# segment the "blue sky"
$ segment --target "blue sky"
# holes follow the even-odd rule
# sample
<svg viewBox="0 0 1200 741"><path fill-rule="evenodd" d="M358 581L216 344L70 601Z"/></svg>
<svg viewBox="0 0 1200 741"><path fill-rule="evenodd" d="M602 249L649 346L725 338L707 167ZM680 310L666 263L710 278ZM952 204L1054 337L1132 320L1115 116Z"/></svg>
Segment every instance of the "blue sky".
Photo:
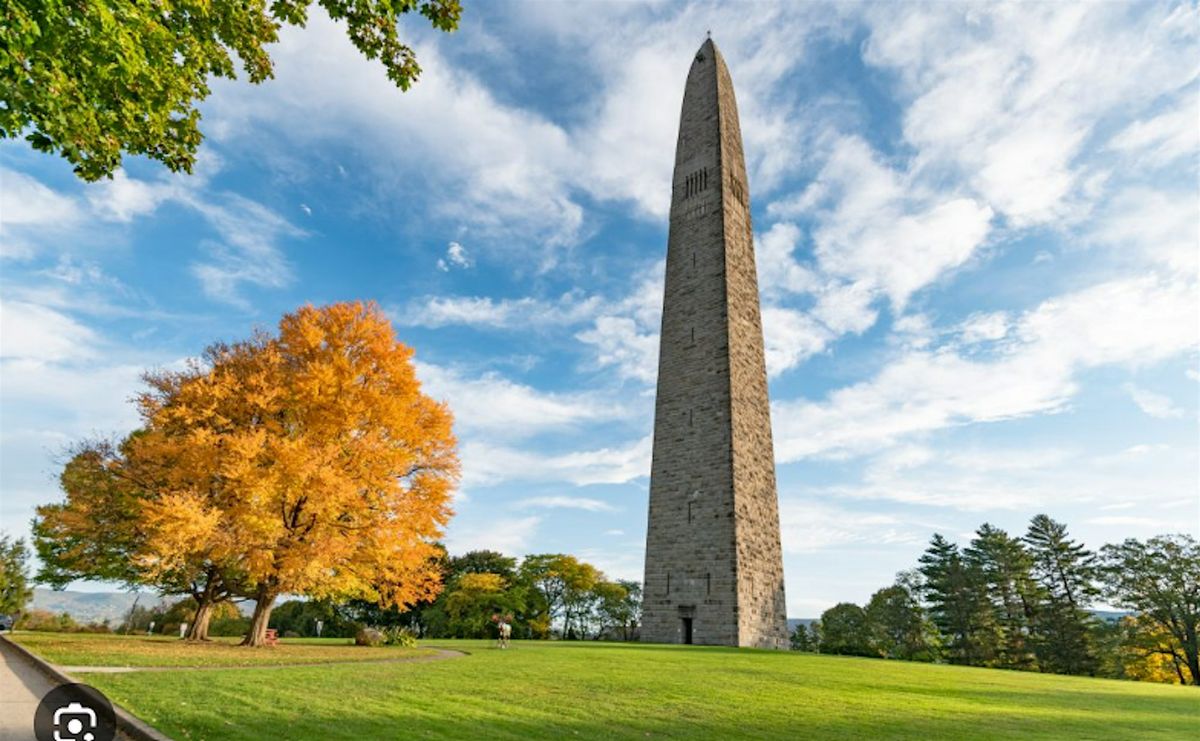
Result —
<svg viewBox="0 0 1200 741"><path fill-rule="evenodd" d="M789 614L807 618L842 600L862 601L914 562L935 530L962 541L985 520L1018 533L1036 512L1063 520L1090 545L1166 532L1199 532L1200 170L1200 17L1194 4L548 4L467 3L461 30L448 36L404 22L426 72L411 92L402 94L317 10L307 30L288 29L273 50L277 78L260 86L218 80L203 108L206 140L195 176L169 176L160 166L132 159L113 181L84 186L63 162L11 141L1 145L0 530L24 536L35 505L56 499L55 467L64 444L90 435L128 432L137 421L129 402L141 369L178 363L214 340L240 338L302 304L370 298L384 307L416 354L425 388L454 408L465 474L447 539L451 550L572 551L620 578L640 578L644 545L654 381L671 164L683 84L691 57L710 28L735 78L748 162L772 396Z"/></svg>

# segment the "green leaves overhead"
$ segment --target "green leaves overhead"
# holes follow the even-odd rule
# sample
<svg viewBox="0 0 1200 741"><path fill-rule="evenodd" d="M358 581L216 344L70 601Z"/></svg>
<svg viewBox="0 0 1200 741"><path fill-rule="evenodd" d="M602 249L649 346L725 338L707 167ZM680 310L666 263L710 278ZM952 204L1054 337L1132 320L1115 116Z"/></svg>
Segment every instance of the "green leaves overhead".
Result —
<svg viewBox="0 0 1200 741"><path fill-rule="evenodd" d="M208 96L210 76L236 78L238 62L251 82L259 83L273 75L272 61L264 46L276 41L282 25L304 26L312 0L163 0L148 2L136 0L8 0L0 12L0 138L24 137L35 150L58 153L74 165L77 176L89 181L112 176L125 154L142 155L163 163L172 171L192 172L202 135L197 104ZM436 28L446 32L456 29L462 13L458 0L316 0L333 19L343 21L352 44L368 58L381 61L390 81L407 91L422 73L413 49L400 40L397 23L402 15L416 10Z"/></svg>

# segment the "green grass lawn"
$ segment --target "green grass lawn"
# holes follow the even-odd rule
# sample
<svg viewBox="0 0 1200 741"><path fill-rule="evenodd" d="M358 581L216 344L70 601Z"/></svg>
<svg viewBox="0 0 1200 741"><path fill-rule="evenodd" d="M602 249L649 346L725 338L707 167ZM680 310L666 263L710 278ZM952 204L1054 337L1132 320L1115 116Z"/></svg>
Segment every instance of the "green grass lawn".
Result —
<svg viewBox="0 0 1200 741"><path fill-rule="evenodd" d="M183 667L238 667L400 659L435 655L435 650L422 648L406 649L394 647L358 647L349 639L281 639L279 645L258 650L250 650L237 647L238 638L218 638L206 643L186 643L174 637L158 636L126 636L107 634L73 634L19 631L9 636L54 664L62 666Z"/></svg>
<svg viewBox="0 0 1200 741"><path fill-rule="evenodd" d="M429 662L313 665L279 669L233 669L78 675L176 739L334 739L401 738L559 739L563 738L948 739L980 738L1175 739L1190 737L1200 725L1200 692L1196 688L782 652L629 644L517 642L506 652L482 641L435 641L431 645L468 651L466 656ZM49 656L48 644L19 637L27 645ZM335 646L343 654L361 649Z"/></svg>

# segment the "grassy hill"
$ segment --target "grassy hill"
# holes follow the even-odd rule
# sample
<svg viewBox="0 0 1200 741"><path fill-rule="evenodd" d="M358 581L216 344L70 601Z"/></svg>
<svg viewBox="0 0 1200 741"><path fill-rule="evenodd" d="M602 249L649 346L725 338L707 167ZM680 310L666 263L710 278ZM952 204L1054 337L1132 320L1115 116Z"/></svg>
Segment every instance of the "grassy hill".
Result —
<svg viewBox="0 0 1200 741"><path fill-rule="evenodd" d="M942 739L982 738L1171 739L1186 737L1200 726L1200 692L1196 688L795 653L655 645L545 642L517 644L503 652L482 641L437 641L430 644L465 651L470 655L433 661L336 664L282 667L79 674L82 679L178 739L256 739L283 735L290 739L424 738L551 739L571 738ZM112 664L119 654L132 658L145 650L131 639L108 638L101 652L41 641L33 648L57 660L70 659L75 663ZM295 649L326 645L330 660L367 657L362 648L308 640ZM274 650L282 657L294 647L286 645Z"/></svg>

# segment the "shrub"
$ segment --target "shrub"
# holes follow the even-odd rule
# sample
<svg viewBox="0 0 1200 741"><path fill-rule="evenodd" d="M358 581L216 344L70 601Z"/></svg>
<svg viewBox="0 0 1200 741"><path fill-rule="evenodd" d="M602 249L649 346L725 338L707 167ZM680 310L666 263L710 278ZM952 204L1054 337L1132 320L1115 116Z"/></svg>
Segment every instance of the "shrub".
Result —
<svg viewBox="0 0 1200 741"><path fill-rule="evenodd" d="M18 618L14 627L24 630L49 632L84 633L107 633L111 631L107 623L96 622L81 624L76 621L67 613L56 614L46 610L32 610L25 613Z"/></svg>
<svg viewBox="0 0 1200 741"><path fill-rule="evenodd" d="M367 627L358 630L355 636L355 644L361 646L369 646L373 647L383 645L386 639L383 633L376 629Z"/></svg>
<svg viewBox="0 0 1200 741"><path fill-rule="evenodd" d="M385 628L381 629L386 645L390 645L408 648L414 648L417 644L417 637L414 631L410 628L402 626L390 626Z"/></svg>

